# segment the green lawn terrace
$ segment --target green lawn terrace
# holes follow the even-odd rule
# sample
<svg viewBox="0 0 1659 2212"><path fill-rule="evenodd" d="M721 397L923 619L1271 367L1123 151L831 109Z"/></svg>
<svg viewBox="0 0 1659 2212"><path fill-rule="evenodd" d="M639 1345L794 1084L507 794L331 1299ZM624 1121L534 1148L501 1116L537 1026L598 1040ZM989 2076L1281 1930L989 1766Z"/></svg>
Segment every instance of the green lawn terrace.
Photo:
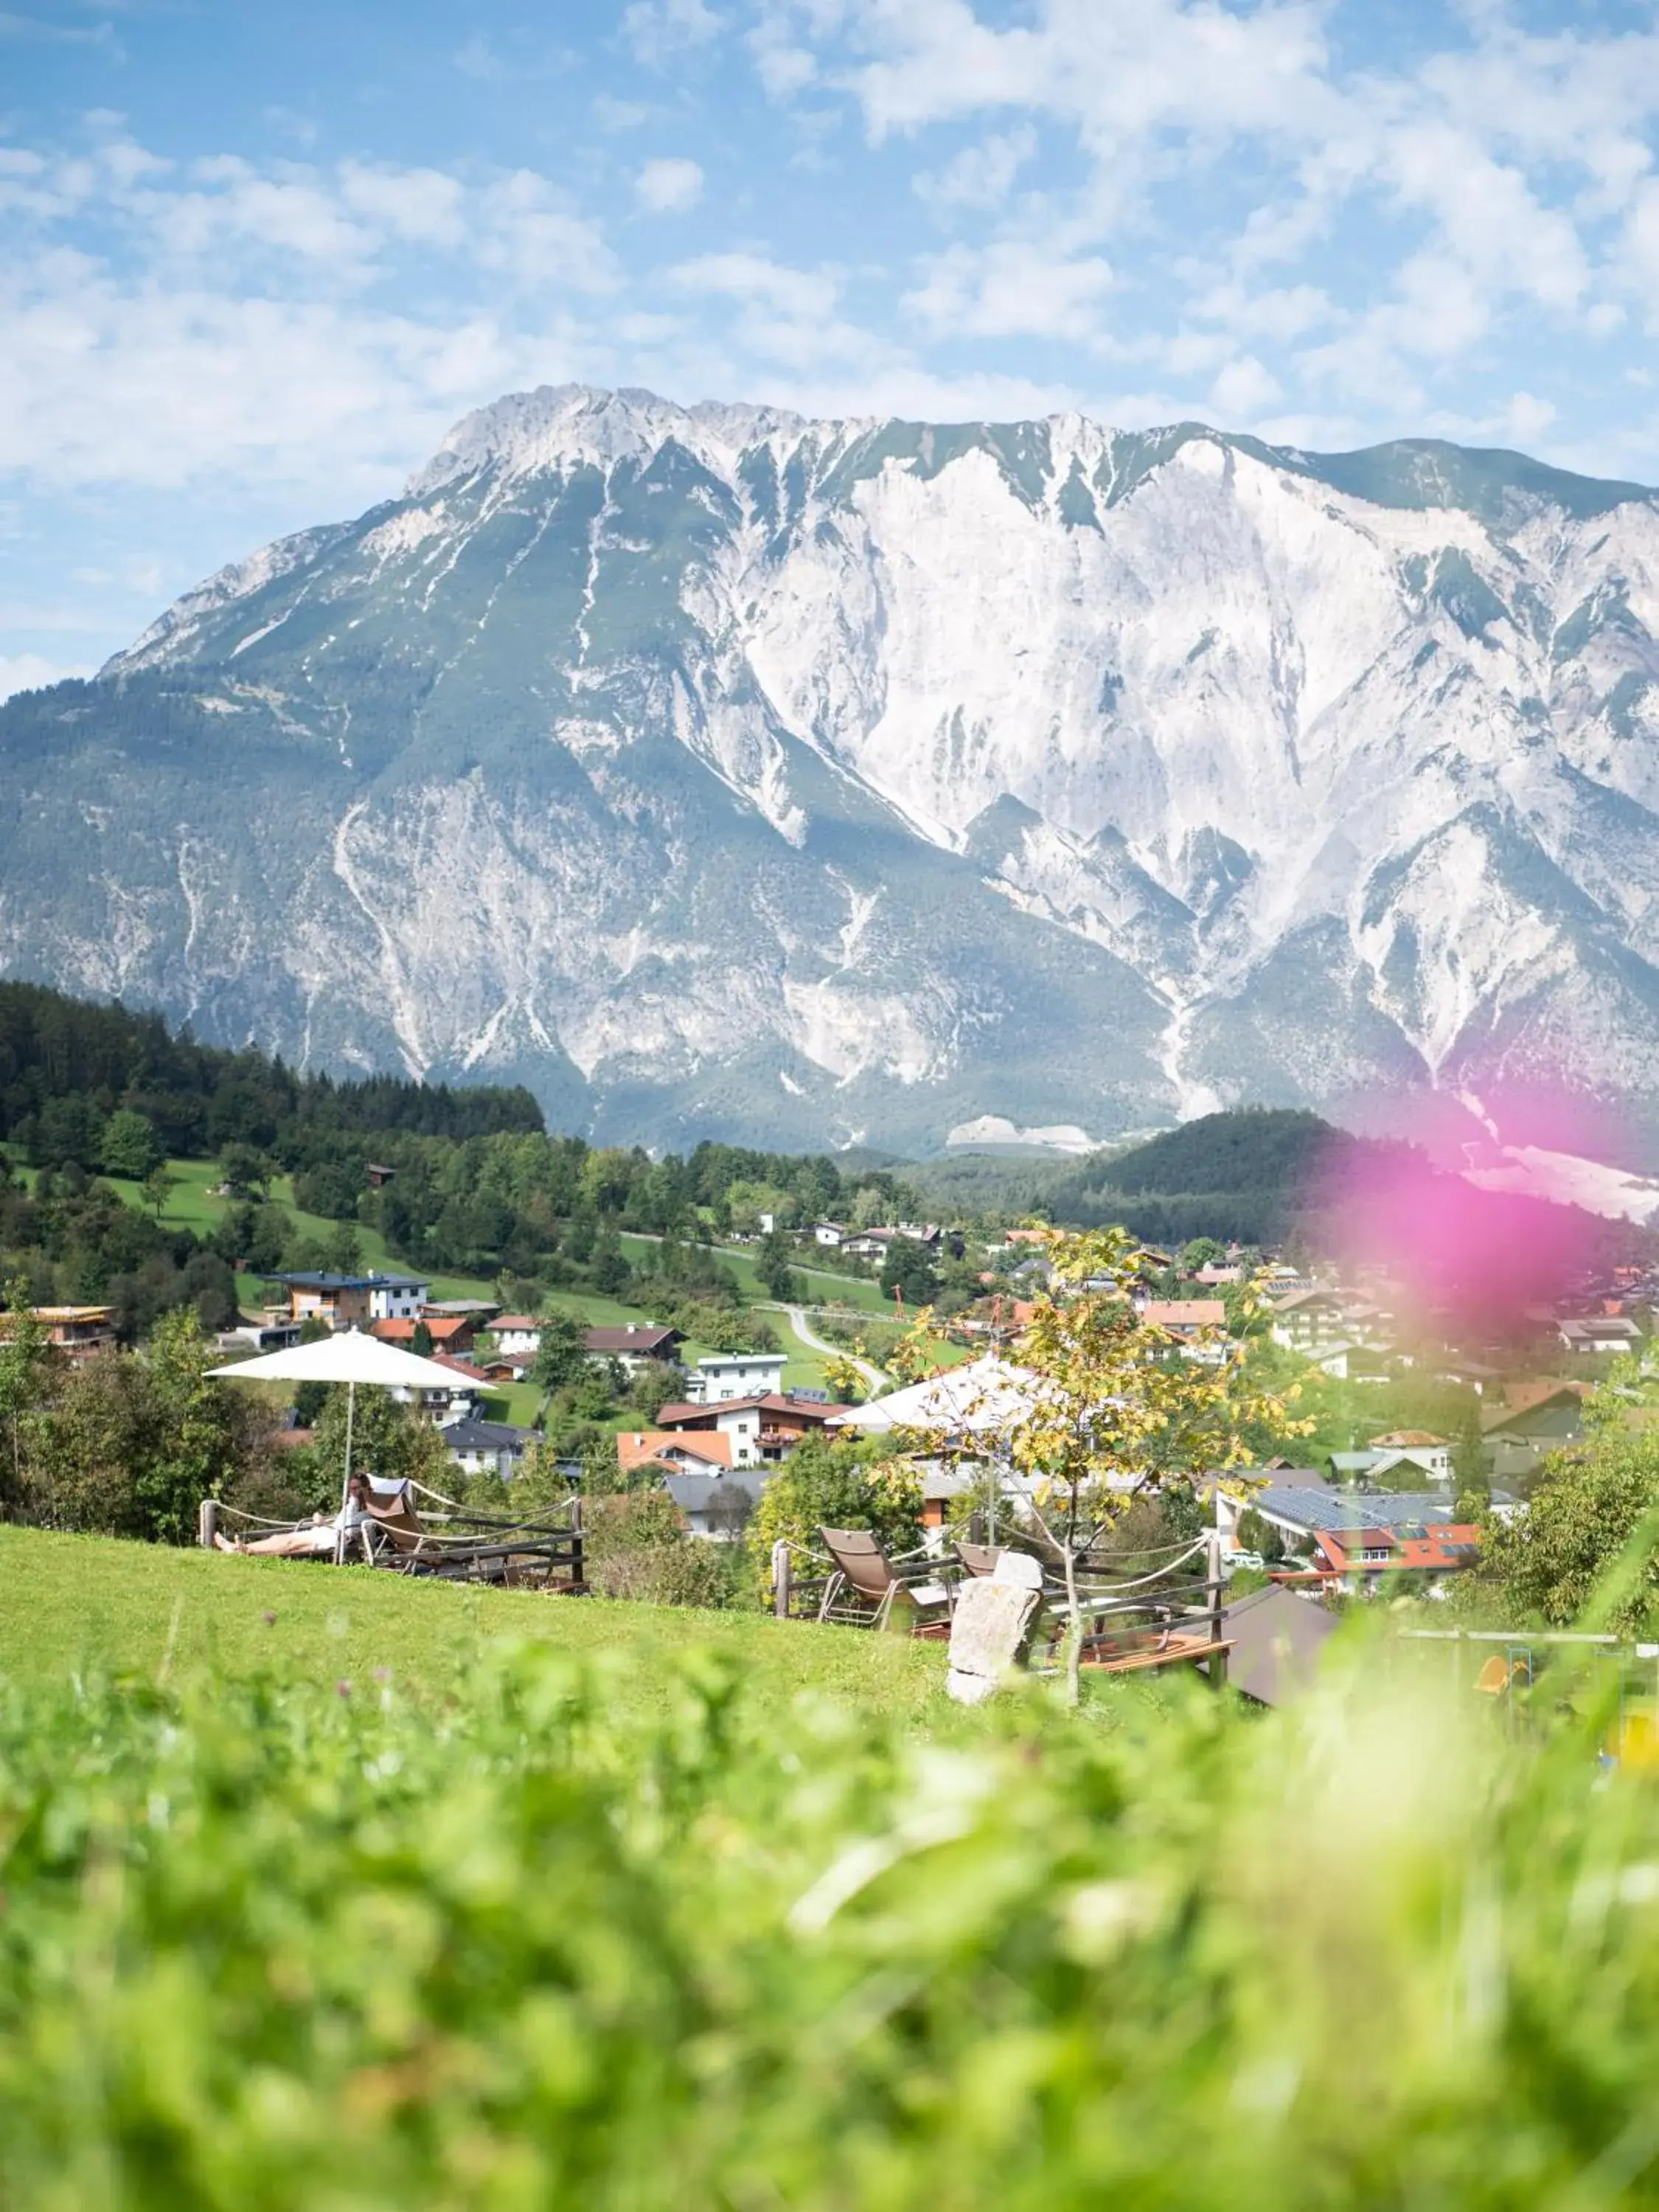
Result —
<svg viewBox="0 0 1659 2212"><path fill-rule="evenodd" d="M775 1620L763 1613L722 1613L423 1581L357 1566L342 1568L0 1526L0 1583L16 1600L0 1607L0 1682L18 1688L97 1677L147 1682L289 1672L330 1686L341 1679L368 1689L381 1673L410 1692L441 1702L460 1663L489 1639L528 1638L574 1656L614 1654L621 1660L614 1693L620 1707L647 1711L662 1704L692 1651L715 1651L739 1663L757 1699L786 1699L809 1687L873 1701L878 1708L918 1720L942 1704L943 1655L936 1644Z"/></svg>

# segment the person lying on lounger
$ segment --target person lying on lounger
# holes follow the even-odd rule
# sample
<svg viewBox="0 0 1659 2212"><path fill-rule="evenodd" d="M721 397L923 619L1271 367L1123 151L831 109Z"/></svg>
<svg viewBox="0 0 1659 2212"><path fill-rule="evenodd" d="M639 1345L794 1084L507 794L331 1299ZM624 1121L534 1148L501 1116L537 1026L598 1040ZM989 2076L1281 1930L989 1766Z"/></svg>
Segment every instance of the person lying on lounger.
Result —
<svg viewBox="0 0 1659 2212"><path fill-rule="evenodd" d="M228 1538L222 1533L215 1531L216 1547L227 1552L298 1558L333 1556L339 1539L343 1533L348 1553L361 1528L368 1518L369 1485L365 1476L355 1473L348 1480L346 1500L340 1512L330 1520L316 1514L310 1523L255 1540Z"/></svg>

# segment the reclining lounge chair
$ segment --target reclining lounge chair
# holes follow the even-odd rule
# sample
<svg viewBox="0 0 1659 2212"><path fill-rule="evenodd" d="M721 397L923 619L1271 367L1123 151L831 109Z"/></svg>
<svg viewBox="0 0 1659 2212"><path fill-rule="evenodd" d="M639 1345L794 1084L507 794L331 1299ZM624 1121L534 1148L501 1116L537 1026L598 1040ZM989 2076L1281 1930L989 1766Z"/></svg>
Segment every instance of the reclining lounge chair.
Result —
<svg viewBox="0 0 1659 2212"><path fill-rule="evenodd" d="M872 1533L820 1528L819 1534L835 1564L818 1612L819 1621L836 1621L885 1629L900 1595L916 1610L918 1626L948 1619L951 1602L949 1585L939 1578L939 1561L923 1553L904 1554L890 1562Z"/></svg>

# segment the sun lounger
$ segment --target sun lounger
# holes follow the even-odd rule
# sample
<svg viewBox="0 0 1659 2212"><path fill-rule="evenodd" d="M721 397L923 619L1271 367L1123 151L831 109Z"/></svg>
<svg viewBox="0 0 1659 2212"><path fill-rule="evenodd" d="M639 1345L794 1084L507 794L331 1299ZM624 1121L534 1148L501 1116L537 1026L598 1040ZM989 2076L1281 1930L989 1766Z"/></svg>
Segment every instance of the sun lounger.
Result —
<svg viewBox="0 0 1659 2212"><path fill-rule="evenodd" d="M951 1589L939 1577L939 1560L921 1553L902 1555L890 1561L872 1533L821 1528L819 1534L835 1564L819 1610L818 1620L885 1628L900 1596L917 1612L919 1626L949 1618Z"/></svg>

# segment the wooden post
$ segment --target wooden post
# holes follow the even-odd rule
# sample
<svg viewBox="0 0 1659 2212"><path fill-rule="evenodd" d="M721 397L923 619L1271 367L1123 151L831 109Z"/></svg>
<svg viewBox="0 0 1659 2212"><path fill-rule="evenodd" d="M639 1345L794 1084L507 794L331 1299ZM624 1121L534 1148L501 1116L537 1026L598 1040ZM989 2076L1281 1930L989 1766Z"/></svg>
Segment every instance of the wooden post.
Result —
<svg viewBox="0 0 1659 2212"><path fill-rule="evenodd" d="M1210 1640L1214 1648L1208 1663L1208 1677L1212 1688L1224 1687L1228 1675L1228 1656L1224 1642L1224 1615L1220 1530L1212 1530L1206 1540L1206 1571L1209 1583L1210 1622Z"/></svg>
<svg viewBox="0 0 1659 2212"><path fill-rule="evenodd" d="M772 1547L771 1563L775 1616L781 1620L788 1619L790 1611L792 1569L790 1548L787 1540L780 1539Z"/></svg>
<svg viewBox="0 0 1659 2212"><path fill-rule="evenodd" d="M585 1567L582 1526L582 1499L578 1496L573 1496L570 1501L571 1545L570 1565L571 1586L573 1592L585 1589Z"/></svg>
<svg viewBox="0 0 1659 2212"><path fill-rule="evenodd" d="M198 1546L210 1551L216 1549L219 1508L218 1500L209 1496L201 1501L198 1510Z"/></svg>
<svg viewBox="0 0 1659 2212"><path fill-rule="evenodd" d="M344 1452L344 1465L341 1498L341 1521L343 1525L349 1498L349 1486L352 1469L352 1461L356 1383L355 1380L349 1382ZM348 1556L348 1536L343 1524L337 1535L334 1556L336 1565L344 1565Z"/></svg>

